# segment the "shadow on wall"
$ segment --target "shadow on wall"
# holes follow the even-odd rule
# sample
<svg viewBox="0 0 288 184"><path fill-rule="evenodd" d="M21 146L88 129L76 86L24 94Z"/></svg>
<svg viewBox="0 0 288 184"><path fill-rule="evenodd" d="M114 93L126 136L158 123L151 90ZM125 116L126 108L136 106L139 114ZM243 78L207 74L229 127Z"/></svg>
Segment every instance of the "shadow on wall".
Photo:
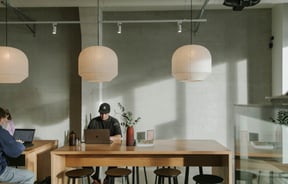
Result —
<svg viewBox="0 0 288 184"><path fill-rule="evenodd" d="M173 121L174 122L169 122L159 125L158 124L155 128L155 131L156 139L180 139L182 134L184 136L186 135L185 128L182 127L184 126L180 126L177 122ZM186 137L181 137L184 138Z"/></svg>
<svg viewBox="0 0 288 184"><path fill-rule="evenodd" d="M61 100L63 101L58 101L53 103L47 104L43 104L40 106L34 106L20 113L19 116L22 117L21 121L29 121L29 122L33 120L33 123L38 124L36 125L43 126L52 125L52 123L57 123L66 120L68 117L68 111L69 105L67 101ZM36 120L40 120L38 122L34 121ZM27 112L29 116L26 116Z"/></svg>
<svg viewBox="0 0 288 184"><path fill-rule="evenodd" d="M52 93L44 98L40 95L44 93L40 91L44 89L42 89L27 87L26 86L24 90L22 83L17 86L12 86L8 84L4 84L1 87L0 99L2 107L9 109L15 122L29 123L33 123L42 126L51 125L54 121L55 123L60 122L68 118L69 112L68 114L69 106L69 101L63 98L63 94L57 93Z"/></svg>

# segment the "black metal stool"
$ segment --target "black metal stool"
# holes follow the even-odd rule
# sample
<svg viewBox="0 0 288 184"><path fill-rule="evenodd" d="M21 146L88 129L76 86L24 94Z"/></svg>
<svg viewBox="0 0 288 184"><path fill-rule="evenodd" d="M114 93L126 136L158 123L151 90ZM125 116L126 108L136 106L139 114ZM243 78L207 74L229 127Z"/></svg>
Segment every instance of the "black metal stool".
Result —
<svg viewBox="0 0 288 184"><path fill-rule="evenodd" d="M126 182L124 181L128 181L127 182L127 184L129 184L129 179L128 177L131 172L131 170L126 168L113 168L108 170L104 173L107 175L108 179L108 183L110 184L114 184L114 179L117 177L121 177L122 179L122 184L125 184Z"/></svg>
<svg viewBox="0 0 288 184"><path fill-rule="evenodd" d="M164 179L166 178L170 179L173 178L173 180L174 184L178 184L178 175L181 174L181 171L175 168L158 168L160 169L156 169L154 172L158 178L158 184L164 184Z"/></svg>
<svg viewBox="0 0 288 184"><path fill-rule="evenodd" d="M138 184L140 183L139 168L138 166L133 166L132 169L132 184L135 184L135 171L136 173L136 183ZM148 184L147 174L146 171L146 167L143 167L145 182L145 184Z"/></svg>
<svg viewBox="0 0 288 184"><path fill-rule="evenodd" d="M223 178L215 175L209 174L203 174L203 169L200 165L199 170L199 172L200 174L193 177L193 179L196 183L197 184L220 184L224 181Z"/></svg>
<svg viewBox="0 0 288 184"><path fill-rule="evenodd" d="M90 177L93 172L93 170L92 169L88 169L82 168L84 169L77 169L71 170L66 172L65 174L68 178L68 184L70 184L71 179L72 179L72 183L75 184L75 180L77 179L81 179L83 184L84 182L84 178L87 178L88 184L90 184Z"/></svg>

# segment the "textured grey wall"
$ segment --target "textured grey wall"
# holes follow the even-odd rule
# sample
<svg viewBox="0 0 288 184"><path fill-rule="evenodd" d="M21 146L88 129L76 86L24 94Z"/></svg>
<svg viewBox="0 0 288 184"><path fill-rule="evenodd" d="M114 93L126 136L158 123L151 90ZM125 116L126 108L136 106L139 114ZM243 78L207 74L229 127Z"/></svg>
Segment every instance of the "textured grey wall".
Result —
<svg viewBox="0 0 288 184"><path fill-rule="evenodd" d="M263 97L271 95L271 51L268 47L269 40L271 35L271 10L267 9L259 10L245 10L241 12L234 12L230 10L206 10L204 16L209 21L201 24L199 31L193 38L193 42L207 47L212 54L213 64L212 74L204 82L190 83L177 82L171 75L171 58L175 49L182 45L190 43L190 25L183 25L183 34L177 34L177 25L169 23L149 24L123 24L121 35L116 34L117 28L116 24L104 24L103 29L103 44L115 50L119 58L119 74L112 82L101 84L83 82L82 97L83 101L81 107L81 84L78 76L77 61L81 46L79 25L59 25L57 35L51 35L52 25L37 25L36 37L23 25L9 26L9 45L16 47L24 51L29 58L30 74L28 79L19 85L0 84L0 106L10 109L17 127L37 127L36 137L43 139L59 139L61 144L64 140L64 131L71 128L80 132L80 122L85 125L90 113L94 116L98 115L97 106L102 101L106 101L112 104L112 115L118 117L117 103L121 102L137 116L141 116L143 120L137 125L136 130L155 129L157 138L214 139L231 148L233 143L234 103L261 103L265 101ZM142 13L126 12L104 13L104 19L172 19L189 17L189 13L173 12L148 12ZM25 9L25 13L37 20L44 20L78 19L78 11L74 9L51 9ZM0 41L4 40L4 27L0 24ZM95 40L95 34L81 36L86 40ZM90 33L86 30L81 30L85 35Z"/></svg>
<svg viewBox="0 0 288 184"><path fill-rule="evenodd" d="M240 12L233 12L229 10L205 11L206 23L202 23L198 33L193 36L193 43L203 44L211 51L213 62L213 72L205 81L197 83L184 83L176 81L171 75L171 58L175 49L182 45L190 43L190 26L183 24L183 34L177 34L177 25L169 23L149 24L123 24L121 35L116 34L117 28L116 24L105 24L103 30L103 44L115 50L119 58L119 75L112 81L101 85L93 83L85 84L89 89L83 88L82 120L80 120L81 115L80 80L77 73L77 60L81 45L80 38L79 25L59 25L57 35L51 35L52 25L37 25L36 38L24 25L9 26L9 44L21 49L27 54L30 62L30 77L18 85L0 85L1 105L10 109L14 115L16 124L24 127L35 126L39 128L37 136L41 138L58 138L63 141L64 130L69 129L69 123L72 129L80 131L80 122L84 123L91 112L93 116L97 115L97 105L102 101L109 101L112 105L112 115L117 116L117 103L121 102L138 116L142 116L142 121L137 125L138 129L155 129L157 138L208 138L215 139L227 146L232 146L233 114L233 103L264 103L264 97L271 95L271 54L268 45L271 34L271 12L268 8L259 10L247 10ZM189 12L184 13L178 12L135 12L105 12L104 19L172 19L189 17ZM25 13L38 20L59 20L64 19L74 20L78 18L78 11L69 9L25 9ZM4 39L2 26L0 40ZM94 40L95 35L91 35L90 40ZM46 132L47 128L54 133ZM83 35L88 39L87 35Z"/></svg>
<svg viewBox="0 0 288 184"><path fill-rule="evenodd" d="M43 139L59 139L61 144L64 137L64 131L69 129L69 121L73 125L75 120L79 127L81 106L81 81L77 74L78 68L77 60L81 47L80 26L76 24L72 25L63 24L58 26L57 35L52 35L52 24L37 24L35 38L25 25L8 25L9 34L8 35L8 45L22 50L27 55L29 62L29 77L20 84L0 84L0 106L8 109L11 111L16 127L37 127L36 137ZM78 20L78 8L63 8L47 8L43 9L21 9L21 11L36 21L45 21ZM4 25L1 24L0 34L1 46L5 39ZM19 21L15 16L14 12L9 10L9 20ZM3 20L3 11L1 8L1 20Z"/></svg>
<svg viewBox="0 0 288 184"><path fill-rule="evenodd" d="M212 74L204 82L189 83L177 82L171 75L171 57L177 47L190 43L190 28L189 24L184 24L182 34L177 34L177 24L167 23L147 23L122 24L122 34L117 34L117 24L103 24L103 45L114 49L119 58L119 75L112 81L101 85L93 83L84 83L82 91L82 111L82 123L86 121L90 113L94 116L98 115L97 106L103 101L108 101L113 107L112 115L119 117L117 113L117 103L121 102L138 116L142 116L142 121L137 125L137 129L146 129L155 128L157 138L192 138L215 139L232 148L233 142L234 104L241 103L265 103L264 97L271 95L271 51L268 47L269 40L271 35L271 9L262 9L260 10L247 10L239 12L234 12L230 10L206 10L203 18L207 18L207 22L200 25L199 32L193 36L193 43L206 46L212 54L213 64ZM190 12L107 12L103 14L104 20L136 20L143 19L152 20L189 18Z"/></svg>
<svg viewBox="0 0 288 184"><path fill-rule="evenodd" d="M186 44L190 44L190 24L183 24L183 33L177 34L177 23L122 24L122 34L117 34L117 24L103 24L103 45L112 48L118 55L119 75L110 82L101 84L82 82L82 129L89 120L90 113L94 116L98 115L97 109L100 102L107 101L112 105L111 115L119 118L117 102L121 102L126 108L142 118L135 128L141 131L149 129L155 129L157 139L214 139L233 150L234 113L234 104L259 103L265 102L264 97L271 95L271 51L268 47L271 31L271 10L264 9L260 10L247 10L239 12L234 12L230 10L206 10L203 18L207 18L207 22L200 25L199 32L193 36L193 43L206 46L211 51L213 67L211 75L204 82L186 83L176 81L171 75L171 57L176 48ZM189 18L189 12L107 12L103 14L104 20L134 20L145 19L149 20ZM192 168L191 175L198 173L197 168ZM86 46L85 40L89 40L89 35L84 35L85 39L82 44ZM82 34L92 32L82 29ZM153 182L153 177L149 177L149 182ZM179 183L183 182L181 177Z"/></svg>

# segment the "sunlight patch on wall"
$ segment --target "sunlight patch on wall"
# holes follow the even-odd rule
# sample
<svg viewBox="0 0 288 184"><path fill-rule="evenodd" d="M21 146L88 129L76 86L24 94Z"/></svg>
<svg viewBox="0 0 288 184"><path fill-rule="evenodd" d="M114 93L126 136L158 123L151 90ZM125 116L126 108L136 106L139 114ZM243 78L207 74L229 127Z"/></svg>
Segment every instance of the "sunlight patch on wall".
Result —
<svg viewBox="0 0 288 184"><path fill-rule="evenodd" d="M226 134L226 129L222 127L226 127L227 107L227 94L229 90L226 81L228 81L230 76L228 76L227 71L229 67L226 62L215 66L213 66L213 71L211 75L205 80L200 82L194 83L186 83L186 94L185 109L183 109L185 112L185 118L187 122L185 125L186 129L186 138L193 139L215 139L219 140L220 137Z"/></svg>
<svg viewBox="0 0 288 184"><path fill-rule="evenodd" d="M283 64L282 69L283 74L282 79L283 80L282 83L283 83L282 86L283 84L282 89L282 94L284 94L288 93L288 47L285 47L283 50L283 61L282 66Z"/></svg>
<svg viewBox="0 0 288 184"><path fill-rule="evenodd" d="M84 113L85 114L91 114L89 113L95 114L95 111L96 113L98 109L97 109L99 104L102 99L101 93L102 91L102 85L98 83L90 83L86 81L82 80L82 117ZM87 112L86 110L87 108Z"/></svg>
<svg viewBox="0 0 288 184"><path fill-rule="evenodd" d="M113 98L109 98L109 100L104 101L108 103L109 103L111 108L110 115L115 117L116 118L120 121L121 120L121 116L120 111L121 113L118 103L121 103L123 106L123 96L118 96Z"/></svg>
<svg viewBox="0 0 288 184"><path fill-rule="evenodd" d="M63 146L66 140L65 139L66 134L68 134L69 130L69 118L57 123L44 126L35 125L31 126L29 126L26 124L22 127L25 128L32 128L32 127L36 129L34 138L35 140L39 139L44 140L56 140L60 141L58 143L59 146ZM52 133L51 131L52 129L53 131ZM49 131L50 130L50 133L48 133Z"/></svg>
<svg viewBox="0 0 288 184"><path fill-rule="evenodd" d="M237 104L247 104L248 102L248 81L247 76L248 78L247 60L243 60L236 63L236 70L235 68L236 74L236 79L235 83L236 87L236 93L234 94L237 94L236 101Z"/></svg>
<svg viewBox="0 0 288 184"><path fill-rule="evenodd" d="M150 127L153 125L157 125L170 122L175 121L176 117L176 87L174 79L167 79L169 80L164 80L157 82L135 89L135 95L134 99L138 99L135 102L135 116L141 116L142 120L141 119L142 125L140 122L139 127L143 126L146 128Z"/></svg>

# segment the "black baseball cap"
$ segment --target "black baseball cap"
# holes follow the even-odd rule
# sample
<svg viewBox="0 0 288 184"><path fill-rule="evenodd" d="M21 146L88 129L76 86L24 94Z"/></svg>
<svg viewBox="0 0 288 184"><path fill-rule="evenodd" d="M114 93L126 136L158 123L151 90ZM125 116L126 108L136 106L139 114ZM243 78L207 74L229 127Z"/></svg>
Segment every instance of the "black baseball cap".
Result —
<svg viewBox="0 0 288 184"><path fill-rule="evenodd" d="M98 112L104 114L111 112L110 111L110 105L107 103L102 103L99 108Z"/></svg>

